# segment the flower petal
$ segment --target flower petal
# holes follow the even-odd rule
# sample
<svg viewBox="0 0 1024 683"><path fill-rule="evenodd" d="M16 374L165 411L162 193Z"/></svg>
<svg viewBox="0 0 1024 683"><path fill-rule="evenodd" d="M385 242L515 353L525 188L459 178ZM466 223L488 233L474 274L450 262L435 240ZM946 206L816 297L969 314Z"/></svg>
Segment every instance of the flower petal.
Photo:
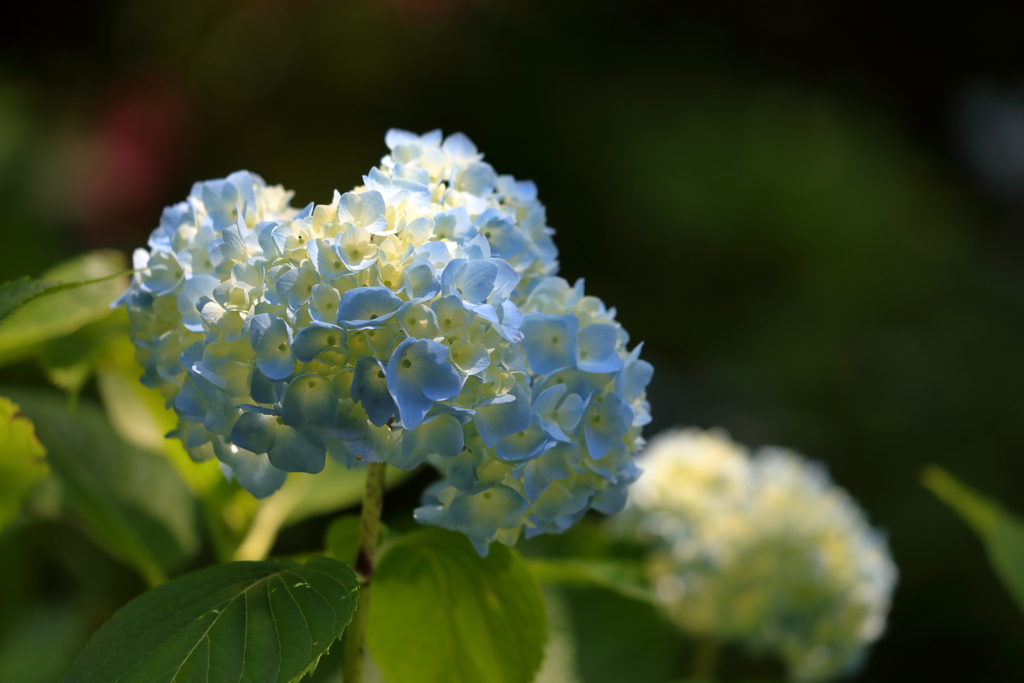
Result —
<svg viewBox="0 0 1024 683"><path fill-rule="evenodd" d="M327 427L334 423L338 415L338 399L334 391L332 382L319 374L309 373L297 376L289 385L282 400L282 418L285 425L314 429Z"/></svg>
<svg viewBox="0 0 1024 683"><path fill-rule="evenodd" d="M365 325L379 326L394 314L404 302L388 288L383 286L373 286L371 287L361 287L347 291L342 297L339 307L338 320L350 328L361 327Z"/></svg>
<svg viewBox="0 0 1024 683"><path fill-rule="evenodd" d="M577 339L578 319L572 315L529 314L525 316L520 329L524 336L521 346L525 351L532 370L538 374L548 374L562 369L575 367L577 352Z"/></svg>
<svg viewBox="0 0 1024 683"><path fill-rule="evenodd" d="M509 393L496 399L491 399L475 408L477 412L474 422L478 429L481 437L489 448L495 446L500 438L523 430L529 427L531 423L531 409L527 392L517 384Z"/></svg>
<svg viewBox="0 0 1024 683"><path fill-rule="evenodd" d="M614 326L607 324L590 324L578 332L578 354L577 367L582 370L595 373L607 373L619 371L623 363L616 349L618 331Z"/></svg>
<svg viewBox="0 0 1024 683"><path fill-rule="evenodd" d="M427 456L434 454L450 457L456 456L463 450L464 438L462 426L454 416L443 414L428 422L422 424L412 430L405 430L402 442L401 459L390 459L389 464L407 471L411 470L426 460Z"/></svg>
<svg viewBox="0 0 1024 683"><path fill-rule="evenodd" d="M285 379L292 374L294 366L290 348L291 342L291 331L283 320L275 316L262 312L254 317L250 326L250 342L256 353L256 359L257 367L269 378L273 380Z"/></svg>
<svg viewBox="0 0 1024 683"><path fill-rule="evenodd" d="M372 357L364 357L357 361L350 390L352 399L360 402L372 423L379 427L384 425L398 410L394 400L388 390L385 367L380 361Z"/></svg>
<svg viewBox="0 0 1024 683"><path fill-rule="evenodd" d="M396 348L387 366L387 386L399 409L403 426L407 430L416 428L433 405L434 401L451 398L461 390L462 380L453 366L447 362L449 353L448 348L434 341L408 338Z"/></svg>

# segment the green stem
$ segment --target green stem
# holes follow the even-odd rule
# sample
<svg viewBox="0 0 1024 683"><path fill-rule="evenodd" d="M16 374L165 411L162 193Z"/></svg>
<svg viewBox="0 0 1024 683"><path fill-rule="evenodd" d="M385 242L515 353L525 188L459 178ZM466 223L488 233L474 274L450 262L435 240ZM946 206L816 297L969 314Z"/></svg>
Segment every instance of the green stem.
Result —
<svg viewBox="0 0 1024 683"><path fill-rule="evenodd" d="M369 463L363 502L355 568L356 573L360 581L360 587L357 609L345 635L344 642L344 683L362 683L365 654L365 638L370 596L370 591L379 534L385 484L386 465L382 463Z"/></svg>
<svg viewBox="0 0 1024 683"><path fill-rule="evenodd" d="M719 649L718 643L713 636L703 636L698 639L694 659L692 677L695 681L709 682L714 680L715 673Z"/></svg>

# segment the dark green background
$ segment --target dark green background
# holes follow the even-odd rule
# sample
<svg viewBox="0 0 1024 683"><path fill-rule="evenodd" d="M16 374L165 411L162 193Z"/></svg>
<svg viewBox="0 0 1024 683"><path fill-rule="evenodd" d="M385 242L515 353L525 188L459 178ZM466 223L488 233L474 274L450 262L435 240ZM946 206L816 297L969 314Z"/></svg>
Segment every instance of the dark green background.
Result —
<svg viewBox="0 0 1024 683"><path fill-rule="evenodd" d="M129 2L23 3L0 24L0 280L34 273L84 248L141 246L164 205L184 197L191 182L244 167L299 191L296 203L330 200L331 189L347 189L383 155L386 128L464 130L499 171L537 180L562 256L562 274L607 301L656 367L651 434L673 425L723 426L744 443L787 445L823 462L888 533L901 576L888 632L861 675L867 681L1024 679L1024 625L966 527L919 486L917 473L925 462L941 463L969 483L1024 511L1024 226L1018 192L990 195L976 182L959 144L957 107L971 87L1009 88L1024 77L1023 13L1019 4L978 3L918 10L806 2L690 4L612 1L389 0L385 2L136 0ZM3 572L31 572L33 590L1 610L0 641L20 611L90 586L84 599L96 621L140 588L71 527L53 523L5 545ZM419 477L389 498L389 517L405 516L426 478ZM310 549L318 543L323 521L296 530L285 550ZM0 371L5 381L39 381L32 367Z"/></svg>

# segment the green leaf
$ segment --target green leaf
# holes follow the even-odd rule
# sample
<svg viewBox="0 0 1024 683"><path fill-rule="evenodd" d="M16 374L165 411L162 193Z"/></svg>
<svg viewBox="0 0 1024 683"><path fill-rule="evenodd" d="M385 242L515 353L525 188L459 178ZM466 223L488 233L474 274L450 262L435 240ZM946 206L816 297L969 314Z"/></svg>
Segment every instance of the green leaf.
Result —
<svg viewBox="0 0 1024 683"><path fill-rule="evenodd" d="M0 363L36 353L41 342L67 335L88 324L110 315L109 305L127 287L123 277L129 273L125 256L117 251L97 251L82 255L60 265L44 274L40 280L18 280L0 285Z"/></svg>
<svg viewBox="0 0 1024 683"><path fill-rule="evenodd" d="M124 343L131 344L128 338L129 324L126 310L122 308L114 311L105 318L86 325L68 335L47 341L42 345L39 360L51 382L66 391L75 399L95 372L98 364L109 354L112 346L118 341L123 339Z"/></svg>
<svg viewBox="0 0 1024 683"><path fill-rule="evenodd" d="M2 392L15 398L25 415L33 420L40 440L47 450L49 463L54 475L62 483L66 503L89 532L111 553L136 569L152 584L160 583L170 573L182 567L199 549L196 503L188 489L164 457L129 445L118 437L100 410L93 403L83 401L74 414L70 413L62 396L51 391L10 390Z"/></svg>
<svg viewBox="0 0 1024 683"><path fill-rule="evenodd" d="M18 406L6 398L0 396L0 531L16 516L33 486L47 475L49 470L44 459L46 451L36 436L33 424L29 419L20 414Z"/></svg>
<svg viewBox="0 0 1024 683"><path fill-rule="evenodd" d="M0 645L0 681L16 681L20 683L51 683L65 673L89 635L88 617L83 614L81 605L70 603L63 604L38 606L7 628L7 636Z"/></svg>
<svg viewBox="0 0 1024 683"><path fill-rule="evenodd" d="M19 683L51 683L59 678L68 668L88 637L90 626L80 604L66 603L65 604L38 606L6 629L7 634L0 646L0 681L15 681Z"/></svg>
<svg viewBox="0 0 1024 683"><path fill-rule="evenodd" d="M644 583L642 568L637 564L611 560L583 559L558 559L539 558L525 560L530 572L541 585L606 588L629 598L653 604L657 602L656 597Z"/></svg>
<svg viewBox="0 0 1024 683"><path fill-rule="evenodd" d="M279 491L262 501L246 537L241 543L235 556L236 560L262 559L267 555L281 529L309 517L332 512L353 506L361 500L365 487L366 469L350 470L328 458L324 470L318 474L292 473ZM414 474L388 466L385 480L387 489L394 488Z"/></svg>
<svg viewBox="0 0 1024 683"><path fill-rule="evenodd" d="M494 543L487 558L480 558L464 535L431 527L411 533L395 541L384 554L374 572L372 606L368 618L367 644L385 679L391 683L529 683L539 669L547 636L547 621L542 593L516 550Z"/></svg>
<svg viewBox="0 0 1024 683"><path fill-rule="evenodd" d="M992 567L1021 610L1024 611L1024 521L1004 509L999 503L976 492L964 485L947 472L936 466L928 466L922 476L923 484L960 515L985 543Z"/></svg>
<svg viewBox="0 0 1024 683"><path fill-rule="evenodd" d="M126 334L110 339L97 363L97 388L109 419L115 430L126 442L141 449L164 453L196 495L203 496L225 481L215 458L198 464L189 456L179 439L164 437L178 426L178 418L174 411L166 407L166 399L159 389L144 386L139 379L142 369L134 358L134 347Z"/></svg>
<svg viewBox="0 0 1024 683"><path fill-rule="evenodd" d="M566 601L575 642L577 671L581 683L620 683L624 681L668 681L674 661L679 661L680 640L677 629L664 620L654 605L628 598L610 590L595 588L572 588L561 591Z"/></svg>
<svg viewBox="0 0 1024 683"><path fill-rule="evenodd" d="M285 561L237 562L214 566L176 578L133 599L97 632L62 683L177 683L213 683L247 681L266 683L291 683L312 669L349 623L356 604L358 586L354 571L331 558L315 557L303 565Z"/></svg>
<svg viewBox="0 0 1024 683"><path fill-rule="evenodd" d="M332 521L327 530L324 542L325 554L354 567L357 552L358 540L361 519L359 515L350 514L341 516ZM378 545L384 542L389 537L389 529L381 522L378 537Z"/></svg>
<svg viewBox="0 0 1024 683"><path fill-rule="evenodd" d="M46 290L56 286L60 283L39 279L33 279L26 276L0 284L0 321L7 317L11 312L22 305L25 301Z"/></svg>

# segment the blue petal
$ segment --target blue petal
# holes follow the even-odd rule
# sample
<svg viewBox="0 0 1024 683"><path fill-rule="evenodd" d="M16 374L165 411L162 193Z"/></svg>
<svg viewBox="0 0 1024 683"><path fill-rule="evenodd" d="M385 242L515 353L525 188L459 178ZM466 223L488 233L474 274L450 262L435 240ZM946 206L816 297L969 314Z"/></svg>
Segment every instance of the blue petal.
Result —
<svg viewBox="0 0 1024 683"><path fill-rule="evenodd" d="M530 426L525 429L503 437L497 443L496 453L498 458L508 461L521 461L536 457L556 443L549 438L542 425L539 416L533 414Z"/></svg>
<svg viewBox="0 0 1024 683"><path fill-rule="evenodd" d="M630 406L621 399L617 394L609 393L595 400L590 407L584 423L585 437L590 456L595 459L603 458L615 446L622 445L622 438L632 424L633 412Z"/></svg>
<svg viewBox="0 0 1024 683"><path fill-rule="evenodd" d="M184 277L184 270L178 262L174 254L163 251L154 251L150 256L145 270L142 275L140 286L141 288L158 296L167 294L174 290Z"/></svg>
<svg viewBox="0 0 1024 683"><path fill-rule="evenodd" d="M473 321L473 314L466 309L460 297L456 295L448 295L435 300L431 305L432 309L437 317L440 333L447 335L455 334L466 328Z"/></svg>
<svg viewBox="0 0 1024 683"><path fill-rule="evenodd" d="M492 255L506 260L519 254L525 248L525 242L521 231L517 229L510 219L494 209L488 209L478 218L475 224L478 230L489 242Z"/></svg>
<svg viewBox="0 0 1024 683"><path fill-rule="evenodd" d="M337 326L323 323L313 323L299 331L292 343L292 352L297 359L302 362L310 362L321 353L328 350L347 356L347 333L345 329Z"/></svg>
<svg viewBox="0 0 1024 683"><path fill-rule="evenodd" d="M591 490L587 487L566 487L561 481L551 482L548 488L531 507L532 516L550 522L567 515L573 515L585 509L589 501Z"/></svg>
<svg viewBox="0 0 1024 683"><path fill-rule="evenodd" d="M389 443L366 418L365 412L357 407L350 415L340 415L336 424L327 433L329 437L327 441L329 451L334 459L345 464L350 470L359 467L366 463L377 463L384 462L398 450L393 442Z"/></svg>
<svg viewBox="0 0 1024 683"><path fill-rule="evenodd" d="M446 295L456 294L466 301L478 304L484 302L493 290L498 267L490 261L469 261L461 258L450 261L442 273L442 287Z"/></svg>
<svg viewBox="0 0 1024 683"><path fill-rule="evenodd" d="M452 259L449 251L445 243L437 241L431 241L421 245L415 249L416 256L425 260L430 263L435 270L443 270Z"/></svg>
<svg viewBox="0 0 1024 683"><path fill-rule="evenodd" d="M337 320L338 309L340 302L340 295L334 287L326 284L318 284L313 286L309 307L310 314L313 319L320 322L333 323Z"/></svg>
<svg viewBox="0 0 1024 683"><path fill-rule="evenodd" d="M448 240L461 243L467 239L471 239L476 235L476 230L469 218L469 213L464 206L440 212L434 215L434 238L438 240Z"/></svg>
<svg viewBox="0 0 1024 683"><path fill-rule="evenodd" d="M489 553L489 547L492 539L488 537L474 536L466 536L473 546L478 555L483 558L487 557Z"/></svg>
<svg viewBox="0 0 1024 683"><path fill-rule="evenodd" d="M585 401L577 394L573 393L568 395L552 416L564 431L569 432L575 429L581 418L585 409L586 405Z"/></svg>
<svg viewBox="0 0 1024 683"><path fill-rule="evenodd" d="M328 240L320 239L311 242L307 247L307 251L316 263L317 270L324 278L337 278L349 273L348 269L333 245Z"/></svg>
<svg viewBox="0 0 1024 683"><path fill-rule="evenodd" d="M291 331L283 320L266 313L254 315L250 328L250 342L256 354L257 367L269 378L275 380L285 379L293 373L293 361L290 349L291 339Z"/></svg>
<svg viewBox="0 0 1024 683"><path fill-rule="evenodd" d="M522 343L532 370L537 374L543 375L565 368L574 368L577 354L577 339L578 319L573 315L528 314L524 317L524 321L520 329L524 336Z"/></svg>
<svg viewBox="0 0 1024 683"><path fill-rule="evenodd" d="M529 505L528 501L512 488L502 485L498 485L488 490L474 495L465 495L454 498L448 506L448 521L467 535L492 537L499 529L507 529L518 525L520 517Z"/></svg>
<svg viewBox="0 0 1024 683"><path fill-rule="evenodd" d="M352 399L361 403L371 422L378 427L383 426L397 411L397 406L388 390L386 374L384 365L375 358L367 356L360 359L356 364L350 391Z"/></svg>
<svg viewBox="0 0 1024 683"><path fill-rule="evenodd" d="M564 384L557 384L546 389L540 392L533 402L534 411L541 415L554 411L567 388Z"/></svg>
<svg viewBox="0 0 1024 683"><path fill-rule="evenodd" d="M533 401L533 409L535 414L539 416L546 431L555 438L565 442L570 441L569 437L564 433L555 416L557 406L566 390L565 384L557 384L542 391Z"/></svg>
<svg viewBox="0 0 1024 683"><path fill-rule="evenodd" d="M251 374L250 394L253 400L259 403L269 404L273 404L278 402L283 394L284 385L273 381L267 377L256 367Z"/></svg>
<svg viewBox="0 0 1024 683"><path fill-rule="evenodd" d="M436 271L430 263L423 259L417 258L414 263L406 268L406 273L409 278L412 292L412 298L420 298L431 299L440 292L440 285L437 279Z"/></svg>
<svg viewBox="0 0 1024 683"><path fill-rule="evenodd" d="M466 243L462 245L462 253L464 257L470 260L489 260L491 257L491 251L490 246L486 238L482 235L478 234Z"/></svg>
<svg viewBox="0 0 1024 683"><path fill-rule="evenodd" d="M490 365L491 359L487 348L481 343L464 340L456 342L450 346L450 350L452 361L463 374L470 375L477 375L487 370Z"/></svg>
<svg viewBox="0 0 1024 683"><path fill-rule="evenodd" d="M309 300L314 286L321 283L319 273L306 261L301 267L289 270L278 277L275 288L278 295L282 300L286 299L292 309L296 309Z"/></svg>
<svg viewBox="0 0 1024 683"><path fill-rule="evenodd" d="M497 179L497 175L494 169L487 162L473 161L462 168L461 172L457 174L455 185L456 189L481 197L491 192Z"/></svg>
<svg viewBox="0 0 1024 683"><path fill-rule="evenodd" d="M387 228L387 219L385 213L385 201L380 192L373 190L360 193L347 192L342 195L338 207L339 220L359 226L370 232L379 232Z"/></svg>
<svg viewBox="0 0 1024 683"><path fill-rule="evenodd" d="M297 376L288 386L282 402L282 418L285 425L314 429L327 427L334 423L338 415L338 399L334 391L332 382L319 374L309 373Z"/></svg>
<svg viewBox="0 0 1024 683"><path fill-rule="evenodd" d="M392 316L402 304L402 300L388 288L383 286L361 287L347 291L342 297L339 309L338 320L345 323L348 328L357 327L365 325L379 325Z"/></svg>
<svg viewBox="0 0 1024 683"><path fill-rule="evenodd" d="M536 382L533 387L534 395L560 383L566 385L569 394L577 394L587 401L596 393L600 392L608 383L607 375L588 373L575 369L562 369L547 375L542 381Z"/></svg>
<svg viewBox="0 0 1024 683"><path fill-rule="evenodd" d="M607 324L591 324L580 330L578 337L578 358L577 367L582 370L595 373L604 373L617 372L622 366L622 360L616 350L616 345L618 333L614 326Z"/></svg>
<svg viewBox="0 0 1024 683"><path fill-rule="evenodd" d="M314 444L305 436L290 426L280 425L276 433L275 445L268 453L270 461L276 468L288 472L302 472L316 474L323 470L326 456L325 449Z"/></svg>
<svg viewBox="0 0 1024 683"><path fill-rule="evenodd" d="M640 398L653 376L653 366L647 362L638 359L643 343L637 345L627 358L616 380L615 388L628 402Z"/></svg>
<svg viewBox="0 0 1024 683"><path fill-rule="evenodd" d="M531 423L531 408L529 398L525 390L517 384L508 394L493 399L489 399L475 408L477 412L474 421L485 444L489 447L495 446L500 438L523 430L529 427Z"/></svg>
<svg viewBox="0 0 1024 683"><path fill-rule="evenodd" d="M624 482L617 484L611 484L603 491L599 492L592 498L591 503L592 508L607 515L613 515L621 511L625 506L628 496L629 486L629 482Z"/></svg>
<svg viewBox="0 0 1024 683"><path fill-rule="evenodd" d="M177 297L177 308L182 317L183 324L189 331L198 332L203 332L202 318L196 304L203 298L212 298L213 290L221 283L217 278L207 275L196 275L186 280Z"/></svg>
<svg viewBox="0 0 1024 683"><path fill-rule="evenodd" d="M491 259L497 268L493 294L495 298L503 299L509 296L521 280L519 273L510 265L502 259Z"/></svg>
<svg viewBox="0 0 1024 683"><path fill-rule="evenodd" d="M407 430L415 429L421 422L436 400L444 400L456 395L461 390L462 381L457 371L447 361L449 353L448 348L434 341L407 338L394 350L387 367L387 386L399 409L403 427Z"/></svg>
<svg viewBox="0 0 1024 683"><path fill-rule="evenodd" d="M436 314L426 303L419 301L409 301L402 306L397 314L399 323L409 337L432 339L437 336L439 328Z"/></svg>
<svg viewBox="0 0 1024 683"><path fill-rule="evenodd" d="M524 319L523 315L515 304L510 300L506 299L497 307L496 311L499 322L491 324L494 328L503 338L512 343L516 344L522 341L524 335L519 329Z"/></svg>
<svg viewBox="0 0 1024 683"><path fill-rule="evenodd" d="M412 430L406 430L403 436L400 462L390 458L389 463L400 469L408 471L421 464L429 455L436 454L449 457L457 456L463 450L464 436L461 424L453 415L441 415L436 418Z"/></svg>
<svg viewBox="0 0 1024 683"><path fill-rule="evenodd" d="M479 490L479 480L477 476L477 471L483 459L483 453L476 453L464 451L459 454L443 461L445 475L452 485L462 491L468 491Z"/></svg>
<svg viewBox="0 0 1024 683"><path fill-rule="evenodd" d="M257 454L265 454L273 448L276 438L276 431L279 426L278 417L245 410L236 422L232 429L230 437L231 442L242 448Z"/></svg>
<svg viewBox="0 0 1024 683"><path fill-rule="evenodd" d="M236 446L232 444L222 444L219 439L214 439L214 450L219 460L231 467L232 473L244 488L257 498L265 498L279 489L284 483L287 477L287 473L273 466L266 454L258 454Z"/></svg>
<svg viewBox="0 0 1024 683"><path fill-rule="evenodd" d="M536 500L547 488L552 481L569 477L570 471L566 459L567 451L576 447L572 446L560 446L553 448L541 456L524 464L523 475L524 489L529 500Z"/></svg>
<svg viewBox="0 0 1024 683"><path fill-rule="evenodd" d="M174 408L183 416L193 422L201 423L210 406L199 389L192 380L190 376L186 376L179 391L174 398Z"/></svg>
<svg viewBox="0 0 1024 683"><path fill-rule="evenodd" d="M454 417L462 424L466 424L471 421L476 412L475 410L461 408L438 402L436 402L427 415L427 420L432 419L435 415L444 414L450 415Z"/></svg>

